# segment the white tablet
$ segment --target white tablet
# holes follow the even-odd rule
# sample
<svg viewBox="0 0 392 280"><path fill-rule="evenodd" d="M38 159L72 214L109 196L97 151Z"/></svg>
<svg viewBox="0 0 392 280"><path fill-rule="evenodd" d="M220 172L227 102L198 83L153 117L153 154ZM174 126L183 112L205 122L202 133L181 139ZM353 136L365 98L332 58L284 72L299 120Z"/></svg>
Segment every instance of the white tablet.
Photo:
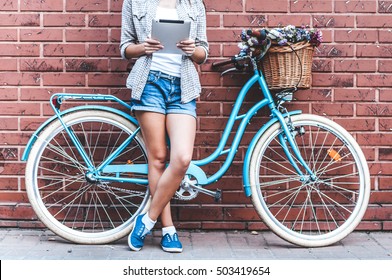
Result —
<svg viewBox="0 0 392 280"><path fill-rule="evenodd" d="M153 20L152 25L152 33L151 38L160 41L164 48L157 52L163 53L180 54L184 54L184 52L176 46L178 42L188 39L190 34L190 21L174 20L165 20L161 19L159 20Z"/></svg>

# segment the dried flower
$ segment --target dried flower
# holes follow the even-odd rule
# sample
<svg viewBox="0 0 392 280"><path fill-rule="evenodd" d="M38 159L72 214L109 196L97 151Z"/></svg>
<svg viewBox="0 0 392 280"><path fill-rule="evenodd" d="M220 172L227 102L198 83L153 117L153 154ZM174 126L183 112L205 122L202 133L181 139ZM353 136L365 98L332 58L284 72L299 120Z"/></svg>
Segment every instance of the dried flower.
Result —
<svg viewBox="0 0 392 280"><path fill-rule="evenodd" d="M292 25L288 25L284 27L275 28L270 30L265 29L268 31L267 37L273 42L275 42L280 45L286 45L306 41L312 45L316 47L320 45L323 40L322 33L321 31L307 26L296 27ZM259 34L264 29L256 30L248 29L242 31L240 36L242 41L239 45L240 49L241 49L240 54L248 54L254 51L258 47L263 53L263 47L267 45L265 43L266 39L254 34Z"/></svg>

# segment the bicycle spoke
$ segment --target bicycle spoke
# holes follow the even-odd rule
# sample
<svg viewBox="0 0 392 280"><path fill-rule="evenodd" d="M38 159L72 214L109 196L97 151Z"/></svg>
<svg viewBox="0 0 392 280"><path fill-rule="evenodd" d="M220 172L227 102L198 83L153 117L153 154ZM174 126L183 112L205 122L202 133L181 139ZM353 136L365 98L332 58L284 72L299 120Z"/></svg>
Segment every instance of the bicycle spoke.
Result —
<svg viewBox="0 0 392 280"><path fill-rule="evenodd" d="M292 136L297 149L314 176L309 176L304 166L300 163L291 146L285 147L280 143L282 130L279 126L272 127L262 135L255 149L255 154L251 159L251 166L250 171L254 172L255 184L251 181L252 191L256 187L257 196L252 194L252 200L260 215L272 230L292 243L308 246L322 246L336 240L335 236L346 236L346 232L353 230L358 221L362 217L358 212L368 204L361 201L365 189L364 182L367 165L357 154L355 139L347 138L347 134L341 134L341 128L325 118L308 115L291 117L288 124L292 132L284 137ZM257 167L256 172L252 171L253 165ZM294 164L298 165L299 171L294 168ZM302 173L306 176L301 176L297 173ZM289 161L290 156L294 162Z"/></svg>
<svg viewBox="0 0 392 280"><path fill-rule="evenodd" d="M79 242L80 239L100 243L113 241L115 237L123 236L133 221L136 215L146 207L149 196L148 188L140 186L139 184L123 183L120 178L116 181L102 182L94 178L99 174L95 169L111 155L114 164L124 164L130 161L140 164L148 164L141 133L135 136L126 147L119 148L125 139L132 135L137 128L126 119L110 112L104 112L97 110L72 112L64 117L64 122L69 130L76 138L75 144L60 122L56 121L38 136L40 141L35 141L40 148L35 150L35 160L31 169L34 173L30 180L29 192L33 192L33 196L40 202L34 206L34 210L41 212L46 225L65 238ZM104 177L112 177L127 176L120 173L105 173ZM90 163L88 169L83 158L84 158ZM117 156L112 155L113 151L119 152ZM86 155L81 155L82 151Z"/></svg>

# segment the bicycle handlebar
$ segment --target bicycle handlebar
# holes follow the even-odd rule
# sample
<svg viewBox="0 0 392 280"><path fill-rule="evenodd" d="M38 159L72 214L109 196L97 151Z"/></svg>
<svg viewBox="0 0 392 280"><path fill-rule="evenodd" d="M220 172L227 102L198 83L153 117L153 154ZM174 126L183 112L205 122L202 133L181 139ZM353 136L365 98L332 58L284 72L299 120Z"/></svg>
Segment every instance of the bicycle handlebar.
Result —
<svg viewBox="0 0 392 280"><path fill-rule="evenodd" d="M230 58L230 59L218 62L216 62L212 63L212 67L219 67L234 63L236 62L236 61L235 57L234 57Z"/></svg>

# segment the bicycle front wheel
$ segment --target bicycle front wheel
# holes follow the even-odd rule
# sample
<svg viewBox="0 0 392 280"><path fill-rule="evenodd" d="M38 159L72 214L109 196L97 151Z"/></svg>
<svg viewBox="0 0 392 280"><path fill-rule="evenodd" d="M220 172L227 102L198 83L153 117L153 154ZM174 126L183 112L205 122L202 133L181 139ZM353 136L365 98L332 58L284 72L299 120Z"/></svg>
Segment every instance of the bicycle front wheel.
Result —
<svg viewBox="0 0 392 280"><path fill-rule="evenodd" d="M26 167L26 189L31 204L39 219L51 230L58 235L73 242L85 244L103 244L112 242L125 236L130 230L133 222L137 215L147 209L149 201L149 192L147 186L120 182L100 181L95 181L88 177L88 169L78 150L75 146L59 120L55 120L44 129L37 139L31 150ZM124 140L136 130L136 126L124 117L110 112L99 110L85 110L71 113L64 116L63 121L76 137L95 168L125 141ZM115 164L122 164L147 163L146 148L139 132L131 143L111 162ZM100 174L106 177L114 177L116 174ZM134 177L138 174L124 174Z"/></svg>
<svg viewBox="0 0 392 280"><path fill-rule="evenodd" d="M366 160L359 146L351 135L339 125L324 117L304 114L291 117L292 125L291 133L302 156L316 177L312 180L298 160L294 160L305 175L301 177L287 158L286 153L290 153L295 158L291 147L287 152L282 146L280 140L286 138L279 123L274 124L260 137L251 156L250 169L250 180L252 192L252 201L258 214L273 232L287 241L300 246L311 247L327 246L342 239L355 229L361 220L367 207L370 193L370 180L369 171Z"/></svg>

